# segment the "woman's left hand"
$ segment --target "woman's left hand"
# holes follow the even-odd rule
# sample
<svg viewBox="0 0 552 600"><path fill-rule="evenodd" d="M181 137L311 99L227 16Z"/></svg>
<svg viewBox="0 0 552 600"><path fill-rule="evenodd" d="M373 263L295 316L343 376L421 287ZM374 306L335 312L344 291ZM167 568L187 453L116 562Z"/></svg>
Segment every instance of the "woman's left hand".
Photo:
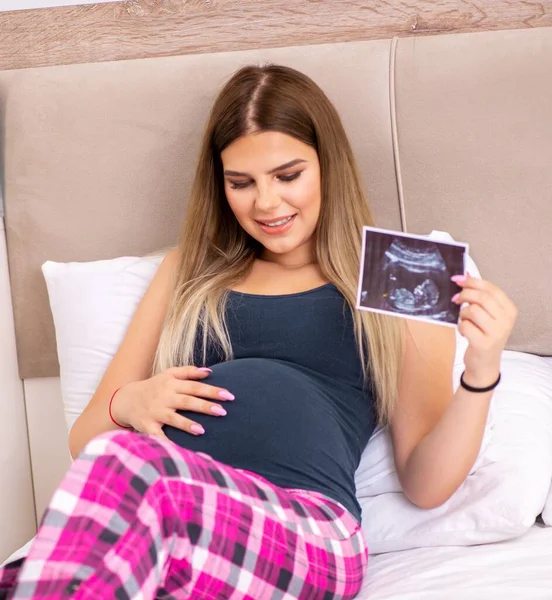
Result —
<svg viewBox="0 0 552 600"><path fill-rule="evenodd" d="M470 342L464 358L465 368L464 379L466 383L475 387L485 387L492 384L497 378L500 371L500 361L502 353L516 321L518 311L516 307L503 290L488 281L468 276L456 276L451 279L463 290L453 297L452 301L459 305L466 304L460 312L459 332Z"/></svg>

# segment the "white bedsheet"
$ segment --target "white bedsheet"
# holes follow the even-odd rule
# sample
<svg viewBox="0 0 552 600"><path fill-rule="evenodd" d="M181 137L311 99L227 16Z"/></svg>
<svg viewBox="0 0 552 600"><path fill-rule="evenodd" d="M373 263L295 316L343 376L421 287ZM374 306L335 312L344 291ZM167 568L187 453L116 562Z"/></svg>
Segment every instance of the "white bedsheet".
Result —
<svg viewBox="0 0 552 600"><path fill-rule="evenodd" d="M11 555L0 564L0 568L8 563L19 559L23 557L27 556L28 553L33 540L30 541Z"/></svg>
<svg viewBox="0 0 552 600"><path fill-rule="evenodd" d="M356 600L552 600L552 527L534 525L525 536L505 542L471 547L449 547L427 548L388 553L370 557L366 583ZM27 554L30 543L12 556L12 560Z"/></svg>
<svg viewBox="0 0 552 600"><path fill-rule="evenodd" d="M449 547L427 548L377 555L370 558L366 583L357 599L362 600L552 600L552 527L535 525L522 537L500 543L469 547Z"/></svg>

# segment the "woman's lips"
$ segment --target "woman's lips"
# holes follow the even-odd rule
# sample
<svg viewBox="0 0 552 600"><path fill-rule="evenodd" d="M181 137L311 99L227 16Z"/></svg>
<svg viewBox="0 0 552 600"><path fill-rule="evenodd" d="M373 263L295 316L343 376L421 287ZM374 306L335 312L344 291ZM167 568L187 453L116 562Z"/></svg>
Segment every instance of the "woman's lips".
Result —
<svg viewBox="0 0 552 600"><path fill-rule="evenodd" d="M256 221L262 231L270 235L279 235L288 231L292 226L296 217L296 214L281 218L264 221Z"/></svg>

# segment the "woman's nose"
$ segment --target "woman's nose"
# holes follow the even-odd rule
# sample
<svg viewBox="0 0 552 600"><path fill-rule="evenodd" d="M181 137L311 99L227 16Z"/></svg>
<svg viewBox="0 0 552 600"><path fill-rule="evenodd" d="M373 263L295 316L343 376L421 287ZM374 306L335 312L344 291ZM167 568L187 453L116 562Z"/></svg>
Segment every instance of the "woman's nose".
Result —
<svg viewBox="0 0 552 600"><path fill-rule="evenodd" d="M267 185L261 186L260 184L257 188L257 194L256 203L257 207L260 211L264 211L268 212L277 207L282 202L279 196L271 185Z"/></svg>

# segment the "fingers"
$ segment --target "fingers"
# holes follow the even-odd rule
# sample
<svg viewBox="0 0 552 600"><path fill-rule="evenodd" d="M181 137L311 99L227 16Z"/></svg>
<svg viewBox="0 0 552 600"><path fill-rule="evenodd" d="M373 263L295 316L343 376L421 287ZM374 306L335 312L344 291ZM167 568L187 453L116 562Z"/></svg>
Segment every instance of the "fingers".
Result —
<svg viewBox="0 0 552 600"><path fill-rule="evenodd" d="M167 437L162 430L163 426L169 425L194 435L201 435L205 433L203 426L176 411L187 411L205 414L216 417L224 417L228 412L220 405L220 401L234 400L234 396L226 389L204 383L200 380L207 378L212 373L212 369L187 366L169 368L150 379L149 397L140 404L135 427L140 432L165 438Z"/></svg>
<svg viewBox="0 0 552 600"><path fill-rule="evenodd" d="M159 405L154 418L156 422L154 435L159 435L159 427L165 424L197 436L205 433L204 428L198 423L176 411L189 411L217 417L223 417L228 413L218 402L223 401L231 401L235 399L233 394L226 389L204 383L200 380L205 379L212 373L211 369L203 367L186 366L184 367L173 367L164 371L166 378L163 385L165 391L161 393L163 409ZM213 399L217 402L209 402Z"/></svg>
<svg viewBox="0 0 552 600"><path fill-rule="evenodd" d="M191 396L195 396L220 401L220 400L231 401L235 399L234 395L227 390L226 389L190 380L174 380L170 389L176 393Z"/></svg>
<svg viewBox="0 0 552 600"><path fill-rule="evenodd" d="M146 434L155 436L164 439L169 439L163 431L163 427L167 425L196 436L202 435L206 432L202 425L190 419L179 414L173 410L167 409L160 415L159 420L152 421L149 425L144 427L141 431Z"/></svg>
<svg viewBox="0 0 552 600"><path fill-rule="evenodd" d="M483 331L470 320L462 320L458 326L458 329L461 335L467 339L472 343L480 345L485 341L485 335Z"/></svg>
<svg viewBox="0 0 552 600"><path fill-rule="evenodd" d="M502 307L492 295L482 290L472 289L464 289L454 297L452 301L458 304L463 304L468 303L471 305L478 305L481 307L495 320L499 318L504 309Z"/></svg>
<svg viewBox="0 0 552 600"><path fill-rule="evenodd" d="M202 435L205 433L205 429L198 423L190 419L179 414L174 410L166 409L159 415L158 419L153 420L147 425L140 429L141 432L149 435L153 435L160 438L168 440L169 439L163 431L163 427L166 425L170 426L196 436Z"/></svg>
<svg viewBox="0 0 552 600"><path fill-rule="evenodd" d="M452 301L457 304L469 304L460 313L461 318L469 320L483 331L491 333L495 330L502 329L511 330L517 316L517 309L513 303L503 291L495 285L487 281L468 276L451 278L463 289L453 297Z"/></svg>
<svg viewBox="0 0 552 600"><path fill-rule="evenodd" d="M183 410L206 414L212 416L224 416L228 413L223 407L218 404L204 400L195 396L179 395L170 403L170 408L177 410Z"/></svg>
<svg viewBox="0 0 552 600"><path fill-rule="evenodd" d="M169 441L169 439L164 432L161 427L157 428L153 428L150 432L144 432L144 433Z"/></svg>
<svg viewBox="0 0 552 600"><path fill-rule="evenodd" d="M195 396L181 395L175 395L164 409L159 410L159 413L154 417L156 425L160 423L168 425L189 433L193 435L201 435L205 433L203 426L189 418L178 413L177 410L194 412L216 417L223 417L227 415L227 411L223 407L218 404L204 400ZM150 432L156 434L155 430Z"/></svg>
<svg viewBox="0 0 552 600"><path fill-rule="evenodd" d="M206 432L203 426L186 417L183 416L174 411L168 410L164 416L163 421L165 424L181 430L196 436L202 435Z"/></svg>
<svg viewBox="0 0 552 600"><path fill-rule="evenodd" d="M517 315L517 309L510 299L502 289L488 281L466 275L468 276L456 276L451 278L462 290L460 296L469 290L475 290L487 295L509 315ZM464 301L460 298L459 304Z"/></svg>
<svg viewBox="0 0 552 600"><path fill-rule="evenodd" d="M180 367L172 367L166 370L165 372L178 379L202 379L208 377L212 372L212 370L206 367L184 366Z"/></svg>
<svg viewBox="0 0 552 600"><path fill-rule="evenodd" d="M483 333L492 333L497 324L497 319L492 316L481 306L477 304L471 304L463 308L460 313L461 322L469 321Z"/></svg>
<svg viewBox="0 0 552 600"><path fill-rule="evenodd" d="M460 276L452 278L462 290L452 298L452 302L462 305L458 327L459 333L467 339L469 344L464 357L464 364L471 381L490 381L500 366L500 359L508 338L514 326L517 315L517 309L513 303L503 291L495 285L487 281L467 276Z"/></svg>
<svg viewBox="0 0 552 600"><path fill-rule="evenodd" d="M203 379L207 377L212 373L211 369L204 367L199 368L187 366L188 367L174 367L168 369L164 372L174 379L173 385L169 386L171 390L179 394L192 395L216 400L231 401L235 399L234 395L226 389L194 381L196 379Z"/></svg>

